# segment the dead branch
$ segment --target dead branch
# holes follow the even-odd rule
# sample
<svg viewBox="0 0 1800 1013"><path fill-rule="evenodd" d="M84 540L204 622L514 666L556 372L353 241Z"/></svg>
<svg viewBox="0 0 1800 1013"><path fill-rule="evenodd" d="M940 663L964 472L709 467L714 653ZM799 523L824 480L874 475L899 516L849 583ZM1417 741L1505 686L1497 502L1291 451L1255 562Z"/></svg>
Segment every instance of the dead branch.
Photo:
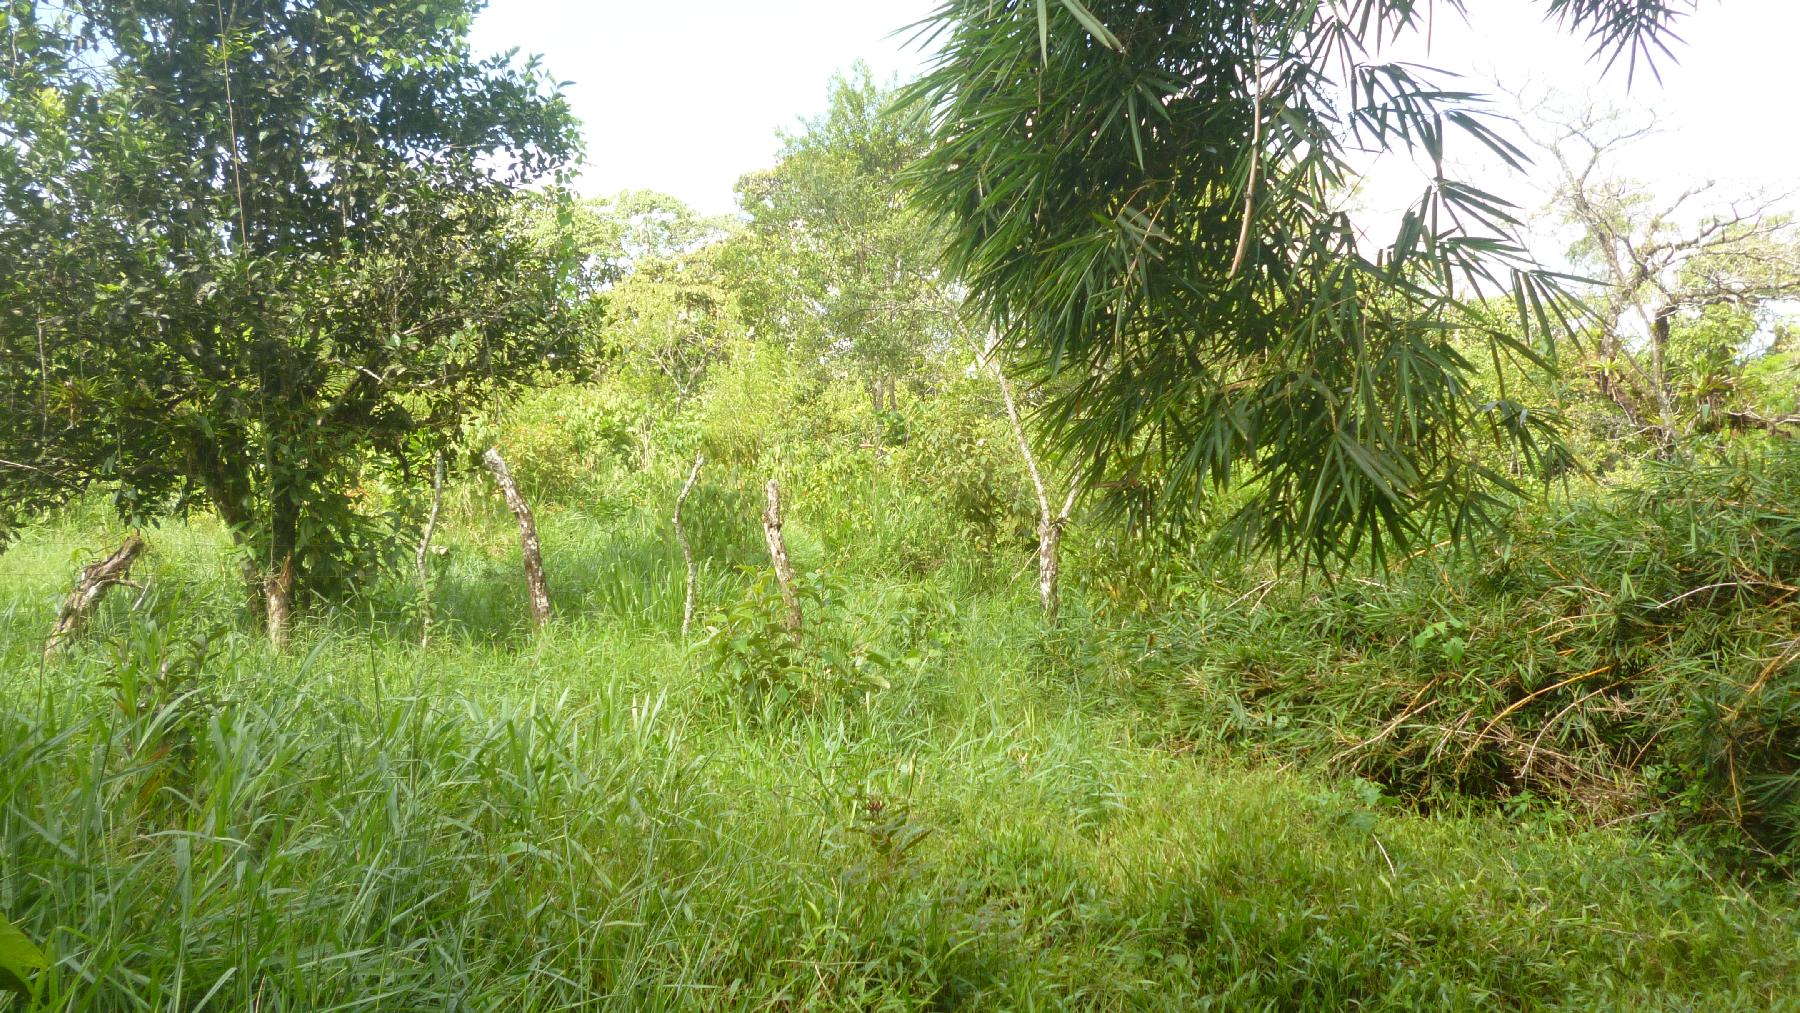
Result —
<svg viewBox="0 0 1800 1013"><path fill-rule="evenodd" d="M1041 609L1046 626L1055 627L1059 611L1060 543L1070 515L1081 491L1080 483L1072 483L1060 511L1053 513L1049 496L1036 456L1031 448L1022 423L1011 384L997 360L989 358L1001 389L1008 417L1032 483L1039 510L1039 588Z"/></svg>
<svg viewBox="0 0 1800 1013"><path fill-rule="evenodd" d="M783 535L784 523L778 482L772 478L767 484L767 505L763 517L765 537L787 612L786 624L797 639L801 636L803 618L795 587L796 577L788 554Z"/></svg>
<svg viewBox="0 0 1800 1013"><path fill-rule="evenodd" d="M542 563L541 550L534 517L530 507L520 492L497 446L486 451L483 456L483 462L493 475L518 523L531 612L534 628L542 628L551 618L550 602Z"/></svg>
<svg viewBox="0 0 1800 1013"><path fill-rule="evenodd" d="M53 653L83 628L94 609L112 587L120 585L137 587L128 580L131 568L147 546L142 538L134 534L128 536L120 548L104 559L83 567L73 588L60 608L56 622L44 648L45 655Z"/></svg>

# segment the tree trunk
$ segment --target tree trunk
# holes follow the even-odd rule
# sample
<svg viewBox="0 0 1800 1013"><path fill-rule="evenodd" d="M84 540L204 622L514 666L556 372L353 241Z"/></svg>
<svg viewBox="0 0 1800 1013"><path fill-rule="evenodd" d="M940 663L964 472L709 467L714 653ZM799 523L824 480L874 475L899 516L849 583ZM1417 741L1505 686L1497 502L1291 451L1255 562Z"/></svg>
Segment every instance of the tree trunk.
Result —
<svg viewBox="0 0 1800 1013"><path fill-rule="evenodd" d="M1047 490L1036 457L1029 444L1017 407L1011 384L996 359L992 365L1001 389L1009 420L1032 483L1039 510L1038 536L1039 540L1039 587L1041 611L1046 626L1054 628L1058 621L1060 605L1060 543L1070 514L1080 491L1079 485L1072 484L1060 512L1053 513Z"/></svg>
<svg viewBox="0 0 1800 1013"><path fill-rule="evenodd" d="M1665 451L1672 445L1678 434L1675 406L1668 376L1666 362L1672 334L1672 323L1677 308L1669 303L1657 308L1651 322L1652 367L1654 376L1654 395L1661 422L1661 441Z"/></svg>
<svg viewBox="0 0 1800 1013"><path fill-rule="evenodd" d="M1054 516L1047 515L1039 520L1039 581L1040 601L1043 619L1047 627L1053 628L1058 624L1060 605L1060 545L1073 506L1078 496L1080 486L1071 486L1060 513Z"/></svg>
<svg viewBox="0 0 1800 1013"><path fill-rule="evenodd" d="M519 525L530 605L534 628L542 628L550 619L550 603L542 563L540 546L534 519L531 509L521 494L497 448L490 448L483 456L484 463L492 473Z"/></svg>
<svg viewBox="0 0 1800 1013"><path fill-rule="evenodd" d="M253 524L248 504L249 494L243 479L244 469L228 467L216 440L195 436L190 439L190 463L220 519L226 524L238 549L244 553L240 561L247 612L256 626L264 626L266 619L265 589L263 577L250 549L250 534Z"/></svg>
<svg viewBox="0 0 1800 1013"><path fill-rule="evenodd" d="M82 569L74 586L59 610L56 622L44 648L44 654L49 655L83 628L93 610L114 585L129 584L129 572L147 544L134 533L111 555Z"/></svg>
<svg viewBox="0 0 1800 1013"><path fill-rule="evenodd" d="M803 620L795 586L795 576L783 535L783 519L778 481L771 479L767 484L767 506L763 516L765 536L787 613L786 624L797 640L801 636Z"/></svg>
<svg viewBox="0 0 1800 1013"><path fill-rule="evenodd" d="M270 476L270 515L269 570L263 580L267 631L272 648L278 653L285 651L290 639L299 568L295 557L298 546L300 502L289 477L278 472Z"/></svg>
<svg viewBox="0 0 1800 1013"><path fill-rule="evenodd" d="M647 407L643 425L639 435L639 470L647 471L651 467L653 454L654 413Z"/></svg>
<svg viewBox="0 0 1800 1013"><path fill-rule="evenodd" d="M288 645L292 619L295 576L293 557L290 553L281 557L280 563L266 579L264 593L267 618L267 632L272 648L278 653L284 652Z"/></svg>
<svg viewBox="0 0 1800 1013"><path fill-rule="evenodd" d="M422 647L429 643L432 614L432 603L429 558L430 545L437 526L441 510L446 468L445 454L441 450L435 457L432 500L416 553L416 567L420 590L420 610L421 622L420 643Z"/></svg>
<svg viewBox="0 0 1800 1013"><path fill-rule="evenodd" d="M685 592L681 634L684 640L689 636L696 602L697 567L681 518L681 511L686 499L694 486L704 462L704 453L698 453L689 476L679 493L674 506L672 521L685 564Z"/></svg>

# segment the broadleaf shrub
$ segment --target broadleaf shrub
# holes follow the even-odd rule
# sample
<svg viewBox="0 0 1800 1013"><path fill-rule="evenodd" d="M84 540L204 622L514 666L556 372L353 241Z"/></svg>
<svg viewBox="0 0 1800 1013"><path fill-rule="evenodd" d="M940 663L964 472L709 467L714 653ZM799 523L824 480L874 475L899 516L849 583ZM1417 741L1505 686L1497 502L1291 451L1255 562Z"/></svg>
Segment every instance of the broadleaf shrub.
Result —
<svg viewBox="0 0 1800 1013"><path fill-rule="evenodd" d="M887 651L856 638L842 620L838 589L816 572L799 577L794 589L806 619L804 631L798 634L786 625L786 604L770 572L753 573L743 595L714 614L702 646L729 702L755 721L768 722L816 712L830 705L852 705L891 685L888 674L897 662Z"/></svg>

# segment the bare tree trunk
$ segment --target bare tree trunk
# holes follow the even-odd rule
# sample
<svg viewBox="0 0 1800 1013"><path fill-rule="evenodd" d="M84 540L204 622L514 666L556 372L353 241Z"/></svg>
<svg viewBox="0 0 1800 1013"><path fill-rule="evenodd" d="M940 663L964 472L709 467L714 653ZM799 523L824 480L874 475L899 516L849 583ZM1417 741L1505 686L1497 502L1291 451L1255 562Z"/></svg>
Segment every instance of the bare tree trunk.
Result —
<svg viewBox="0 0 1800 1013"><path fill-rule="evenodd" d="M295 575L293 556L289 554L282 557L280 564L269 576L265 583L265 597L267 616L267 632L272 648L278 653L284 652L288 644L292 618Z"/></svg>
<svg viewBox="0 0 1800 1013"><path fill-rule="evenodd" d="M778 481L771 479L767 484L767 506L763 517L765 536L787 612L787 625L798 640L802 630L802 615L795 587L795 576L783 535L783 520Z"/></svg>
<svg viewBox="0 0 1800 1013"><path fill-rule="evenodd" d="M534 628L541 628L550 619L550 603L542 563L540 545L532 511L520 493L498 448L490 448L483 456L484 463L492 473L519 525L530 604Z"/></svg>
<svg viewBox="0 0 1800 1013"><path fill-rule="evenodd" d="M653 448L654 415L647 405L643 424L639 438L639 470L648 470L652 464Z"/></svg>
<svg viewBox="0 0 1800 1013"><path fill-rule="evenodd" d="M697 576L696 563L681 518L681 511L686 499L694 486L704 462L704 453L698 453L689 476L676 498L672 521L684 560L686 577L684 605L681 634L685 641L689 633L695 608Z"/></svg>
<svg viewBox="0 0 1800 1013"><path fill-rule="evenodd" d="M44 648L44 654L49 655L81 630L94 609L112 587L121 584L131 586L128 578L131 568L147 546L138 534L129 535L120 548L106 558L83 567L73 588L60 608L56 622Z"/></svg>
<svg viewBox="0 0 1800 1013"><path fill-rule="evenodd" d="M285 652L290 639L297 587L302 568L296 562L301 512L299 495L293 478L275 475L271 477L269 495L269 523L268 568L263 583L266 613L266 632L276 653Z"/></svg>
<svg viewBox="0 0 1800 1013"><path fill-rule="evenodd" d="M1039 540L1039 592L1043 620L1047 626L1054 627L1058 621L1060 605L1060 545L1067 522L1080 491L1079 484L1072 484L1060 512L1053 512L1048 494L1037 459L1031 448L1018 411L1012 385L996 359L992 364L1002 392L1008 417L1032 483L1039 510L1038 536Z"/></svg>
<svg viewBox="0 0 1800 1013"><path fill-rule="evenodd" d="M1060 546L1070 513L1079 493L1079 486L1071 486L1060 512L1053 517L1046 515L1039 521L1039 590L1043 619L1047 627L1054 628L1058 623L1060 604Z"/></svg>
<svg viewBox="0 0 1800 1013"><path fill-rule="evenodd" d="M421 623L420 646L429 644L432 617L432 593L429 566L429 556L430 546L440 517L446 469L445 453L438 451L434 464L432 501L416 552L416 567L420 590L419 594Z"/></svg>

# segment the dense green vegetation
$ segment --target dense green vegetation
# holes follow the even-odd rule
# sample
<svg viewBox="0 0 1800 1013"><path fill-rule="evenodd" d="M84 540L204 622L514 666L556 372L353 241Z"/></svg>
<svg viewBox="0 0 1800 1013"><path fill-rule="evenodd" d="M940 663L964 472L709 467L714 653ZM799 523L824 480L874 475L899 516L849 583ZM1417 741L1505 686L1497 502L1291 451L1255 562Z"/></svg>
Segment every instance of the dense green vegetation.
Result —
<svg viewBox="0 0 1800 1013"><path fill-rule="evenodd" d="M1514 156L1465 95L1339 57L1420 23L1414 2L1175 5L947 0L937 69L905 92L855 66L739 191L739 215L710 217L656 191L583 199L560 185L579 145L561 98L540 69L468 52L469 3L245 0L228 12L157 0L0 1L12 48L0 98L0 1009L1800 1009L1800 377L1794 345L1800 230L1766 201L1684 218L1629 179L1612 125L1589 112L1538 141L1561 174L1551 214L1578 233L1569 257L1594 283L1538 270L1497 198L1441 178L1385 251L1368 254L1342 204L1354 131L1438 151L1444 123ZM1609 51L1644 55L1666 42L1672 8L1620 0L1548 0L1547 10ZM541 544L549 617L527 602L519 574Z"/></svg>
<svg viewBox="0 0 1800 1013"><path fill-rule="evenodd" d="M1468 735L1522 696L1520 655L1581 648L1536 673L1537 689L1615 639L1614 615L1567 608L1537 568L1567 562L1571 581L1664 566L1694 578L1710 547L1644 543L1636 559L1607 563L1595 526L1658 523L1596 501L1514 553L1516 576L1487 588L1443 587L1438 565L1416 565L1381 588L1213 578L1186 570L1142 580L1098 566L1108 547L1076 537L1082 581L1059 637L1044 639L1016 535L988 553L939 534L959 522L909 477L908 448L880 461L845 431L832 458L791 465L791 539L801 567L823 571L832 594L807 610L814 641L865 655L865 680L814 652L787 668L757 646L758 598L727 563L755 549L754 502L740 512L725 481L694 512L696 530L713 532L703 598L710 625L744 638L756 677L796 691L779 705L717 660L718 643L679 643L680 561L661 518L682 476L675 455L643 473L627 443L540 511L561 620L528 640L507 517L485 488L453 491L434 645L414 646L410 586L396 580L309 622L286 658L244 629L222 530L209 520L154 529L149 600L116 599L78 654L44 665L38 657L47 605L108 526L91 511L36 528L9 554L1 608L8 680L1 829L8 913L58 958L41 987L46 1005L325 1008L371 1001L381 1008L800 1006L1388 1007L1781 1008L1800 969L1793 884L1741 882L1716 851L1673 832L1680 821L1729 820L1731 794L1706 775L1700 719L1715 697L1735 703L1774 626L1793 631L1792 608L1765 616L1738 592L1696 602L1675 644L1625 632L1622 649L1649 655L1636 681L1571 716L1589 682L1540 696L1466 761ZM1665 722L1667 783L1615 756L1655 722ZM1525 793L1509 745L1556 720ZM1432 681L1443 698L1347 761L1327 761L1422 703ZM556 425L555 403L511 419L517 433ZM1477 710L1443 755L1430 748L1467 706ZM1786 708L1793 742L1791 675L1760 706ZM1570 635L1525 635L1551 615L1568 615ZM1171 606L1140 607L1148 581L1165 582ZM1596 543L1589 558L1565 558L1571 537ZM1714 648L1743 662L1711 669Z"/></svg>

